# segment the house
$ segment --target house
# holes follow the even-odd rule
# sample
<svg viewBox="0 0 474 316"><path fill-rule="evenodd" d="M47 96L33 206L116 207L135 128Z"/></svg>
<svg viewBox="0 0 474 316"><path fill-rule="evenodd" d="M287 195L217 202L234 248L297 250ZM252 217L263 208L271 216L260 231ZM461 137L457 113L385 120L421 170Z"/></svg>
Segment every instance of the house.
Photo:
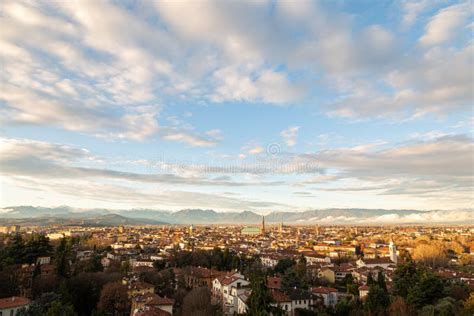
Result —
<svg viewBox="0 0 474 316"><path fill-rule="evenodd" d="M171 316L172 314L159 308L152 306L144 306L132 314L132 316Z"/></svg>
<svg viewBox="0 0 474 316"><path fill-rule="evenodd" d="M338 300L337 289L328 287L318 287L312 289L312 293L321 298L323 302L326 307L334 307L337 303Z"/></svg>
<svg viewBox="0 0 474 316"><path fill-rule="evenodd" d="M290 315L295 315L297 309L311 309L314 304L314 296L311 292L304 290L296 288L292 289L290 289L286 291L286 295L291 299L291 311Z"/></svg>
<svg viewBox="0 0 474 316"><path fill-rule="evenodd" d="M27 309L29 306L31 301L27 298L23 297L18 297L15 296L11 297L0 299L0 316L13 316L17 315L18 311L23 308Z"/></svg>
<svg viewBox="0 0 474 316"><path fill-rule="evenodd" d="M380 267L384 269L388 269L390 265L395 265L395 263L388 257L384 257L382 258L378 258L370 259L362 258L356 261L356 265L359 267L366 267L371 268Z"/></svg>
<svg viewBox="0 0 474 316"><path fill-rule="evenodd" d="M133 268L140 267L148 267L153 268L153 261L148 259L138 259L134 260L130 260Z"/></svg>
<svg viewBox="0 0 474 316"><path fill-rule="evenodd" d="M36 263L37 265L50 264L51 262L51 257L47 256L43 257L38 257Z"/></svg>
<svg viewBox="0 0 474 316"><path fill-rule="evenodd" d="M304 255L304 256L306 260L307 264L324 263L331 263L331 259L327 256L314 252L310 253L308 253Z"/></svg>
<svg viewBox="0 0 474 316"><path fill-rule="evenodd" d="M347 264L343 264L339 266L334 268L335 276L335 280L337 281L341 281L349 274L351 274L353 269L354 269L351 265Z"/></svg>
<svg viewBox="0 0 474 316"><path fill-rule="evenodd" d="M147 293L143 295L139 295L135 296L132 300L132 316L136 316L136 315L144 312L145 311L152 311L155 313L162 311L166 312L168 314L161 314L164 315L173 315L173 310L174 300L169 298L164 297L160 297L158 294Z"/></svg>
<svg viewBox="0 0 474 316"><path fill-rule="evenodd" d="M226 301L224 307L224 312L228 314L229 315L233 315L238 311L239 307L239 303L238 298L240 295L245 293L249 291L248 287L239 287L232 286L230 290L230 294L226 299Z"/></svg>
<svg viewBox="0 0 474 316"><path fill-rule="evenodd" d="M379 272L383 270L382 268L377 266L378 267L373 268L363 267L355 269L352 272L353 278L358 282L364 284L366 284L369 277L369 275L371 275L373 279L377 279Z"/></svg>
<svg viewBox="0 0 474 316"><path fill-rule="evenodd" d="M264 255L260 257L261 262L264 267L273 268L277 265L280 258L280 257L274 254L267 254L269 255Z"/></svg>
<svg viewBox="0 0 474 316"><path fill-rule="evenodd" d="M292 313L292 301L289 296L282 291L278 290L274 290L271 293L274 304L273 302L271 305L279 307L284 311L286 315L288 315Z"/></svg>
<svg viewBox="0 0 474 316"><path fill-rule="evenodd" d="M128 293L129 297L134 297L138 295L153 294L154 294L154 286L151 284L143 282L134 282L128 285Z"/></svg>
<svg viewBox="0 0 474 316"><path fill-rule="evenodd" d="M245 287L246 287L251 283L243 278L245 277L238 273L231 273L233 274L228 274L218 277L213 280L212 289L212 297L214 301L221 304L225 313L228 314L232 314L237 311L238 307L238 302L237 298L242 292L246 291Z"/></svg>
<svg viewBox="0 0 474 316"><path fill-rule="evenodd" d="M242 315L240 314L244 314L247 312L247 308L248 308L247 304L248 296L249 298L251 292L249 291L244 291L237 296L237 314Z"/></svg>
<svg viewBox="0 0 474 316"><path fill-rule="evenodd" d="M183 275L186 286L191 288L195 288L205 286L212 289L214 279L220 276L227 274L226 272L210 269L198 267L190 267L189 269L183 270Z"/></svg>

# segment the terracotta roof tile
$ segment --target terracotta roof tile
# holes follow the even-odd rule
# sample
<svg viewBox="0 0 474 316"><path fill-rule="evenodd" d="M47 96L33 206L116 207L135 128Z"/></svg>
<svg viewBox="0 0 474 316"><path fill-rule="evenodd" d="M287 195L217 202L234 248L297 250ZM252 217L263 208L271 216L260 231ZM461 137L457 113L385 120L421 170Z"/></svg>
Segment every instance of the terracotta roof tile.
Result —
<svg viewBox="0 0 474 316"><path fill-rule="evenodd" d="M11 297L0 299L0 309L5 309L14 307L18 307L27 305L31 302L28 298L22 297L12 296L14 297Z"/></svg>

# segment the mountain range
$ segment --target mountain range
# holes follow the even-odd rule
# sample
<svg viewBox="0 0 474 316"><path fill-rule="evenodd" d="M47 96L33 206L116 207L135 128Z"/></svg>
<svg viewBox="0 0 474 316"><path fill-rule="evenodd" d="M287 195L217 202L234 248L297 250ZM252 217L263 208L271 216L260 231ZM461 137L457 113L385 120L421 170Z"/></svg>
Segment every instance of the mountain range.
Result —
<svg viewBox="0 0 474 316"><path fill-rule="evenodd" d="M262 220L262 215L251 211L231 212L218 212L214 210L198 209L186 209L178 211L174 211L146 209L130 209L122 210L100 209L77 209L66 206L52 208L28 206L15 206L0 209L0 224L11 224L15 223L25 225L31 224L40 225L62 224L66 223L85 225L141 225L180 224L259 224ZM298 212L272 212L265 215L265 223L308 224L407 224L419 223L423 224L434 223L438 224L451 223L463 223L470 224L474 223L474 213L472 209L451 211L439 210L428 211L410 210L362 209L348 209L333 208L329 209L321 209Z"/></svg>

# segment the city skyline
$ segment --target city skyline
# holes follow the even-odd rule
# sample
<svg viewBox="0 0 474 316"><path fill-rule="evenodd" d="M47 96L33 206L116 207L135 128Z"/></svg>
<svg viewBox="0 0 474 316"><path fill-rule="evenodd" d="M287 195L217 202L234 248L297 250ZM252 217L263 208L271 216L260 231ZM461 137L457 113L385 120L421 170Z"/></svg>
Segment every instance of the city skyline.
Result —
<svg viewBox="0 0 474 316"><path fill-rule="evenodd" d="M358 3L347 1L298 2L280 1L230 2L144 2L136 1L22 2L6 1L2 3L0 47L2 66L0 93L0 207L24 205L55 207L126 209L143 208L174 210L197 208L221 211L254 211L263 215L273 211L298 211L331 208L458 210L459 220L472 220L474 171L473 154L473 90L472 3L465 1L363 1Z"/></svg>

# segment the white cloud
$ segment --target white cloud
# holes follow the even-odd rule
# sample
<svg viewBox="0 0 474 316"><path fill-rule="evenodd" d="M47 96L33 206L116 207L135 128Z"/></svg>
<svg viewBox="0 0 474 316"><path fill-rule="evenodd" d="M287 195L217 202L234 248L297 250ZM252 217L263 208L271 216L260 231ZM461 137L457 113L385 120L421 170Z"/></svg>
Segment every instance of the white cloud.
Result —
<svg viewBox="0 0 474 316"><path fill-rule="evenodd" d="M298 3L260 1L251 3L202 1L196 2L175 2L159 1L126 7L120 3L86 1L45 3L7 2L4 6L0 44L4 67L2 77L6 89L19 91L3 98L7 108L2 109L3 123L54 124L68 130L87 132L93 135L143 140L158 135L167 135L156 121L169 100L190 100L200 104L233 101L282 105L319 101L312 89L322 89L338 96L328 102L335 105L328 110L332 114L355 117L377 116L382 112L401 116L466 109L466 98L472 96L466 88L466 78L471 60L466 55L472 47L431 52L406 51L404 42L392 31L380 25L369 25L361 29L354 28L350 14L329 10L327 6L309 1ZM468 13L467 2L442 9L426 26L426 34L419 40L428 46L454 38L455 31ZM409 24L428 6L422 2L403 2L404 21ZM208 146L209 142L198 142L184 130L168 139ZM402 84L392 86L393 92L388 93L382 86L398 82ZM446 72L454 64L459 64L461 72ZM139 112L136 108L145 105L151 110L147 113ZM43 111L32 105L39 102ZM127 122L134 126L129 131Z"/></svg>
<svg viewBox="0 0 474 316"><path fill-rule="evenodd" d="M301 127L296 126L292 126L282 131L280 134L282 137L287 146L293 147L292 146L296 145L297 141L298 132L300 128Z"/></svg>
<svg viewBox="0 0 474 316"><path fill-rule="evenodd" d="M432 17L426 26L424 35L419 40L422 45L437 45L450 40L454 37L456 29L462 26L467 17L472 13L472 8L470 2L464 2L466 3L455 4L440 10L437 14Z"/></svg>
<svg viewBox="0 0 474 316"><path fill-rule="evenodd" d="M416 22L417 16L430 6L430 1L426 0L406 0L401 3L403 14L404 12L402 19L402 25L405 27L410 27Z"/></svg>
<svg viewBox="0 0 474 316"><path fill-rule="evenodd" d="M408 117L419 117L430 113L441 114L447 114L456 111L465 111L470 109L474 95L472 87L473 75L471 69L473 63L472 44L468 45L459 49L437 48L430 49L423 53L417 60L409 59L400 65L398 69L392 70L384 79L383 83L391 88L391 91L377 89L378 82L371 82L367 80L357 80L350 83L348 87L344 88L348 93L328 106L328 110L331 115L362 118L377 116L391 116L399 118Z"/></svg>
<svg viewBox="0 0 474 316"><path fill-rule="evenodd" d="M248 149L248 153L252 155L260 154L260 153L264 152L264 148L261 146L258 145L254 147Z"/></svg>

